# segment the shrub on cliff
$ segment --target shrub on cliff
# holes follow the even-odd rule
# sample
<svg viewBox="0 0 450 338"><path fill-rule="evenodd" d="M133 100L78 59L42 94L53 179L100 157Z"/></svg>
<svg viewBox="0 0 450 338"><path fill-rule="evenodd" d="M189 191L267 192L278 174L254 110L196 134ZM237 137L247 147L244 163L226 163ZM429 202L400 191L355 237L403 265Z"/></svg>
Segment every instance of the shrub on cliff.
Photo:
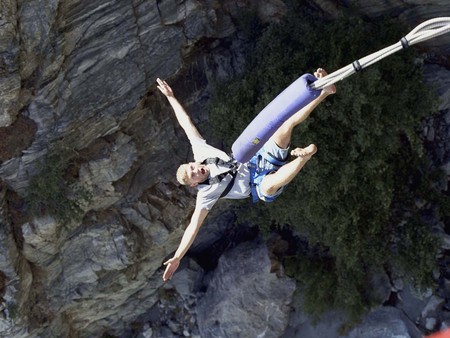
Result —
<svg viewBox="0 0 450 338"><path fill-rule="evenodd" d="M78 219L84 214L81 207L82 203L89 202L91 198L90 194L83 188L73 184L67 174L69 166L74 157L74 153L70 149L59 146L51 150L42 160L39 167L39 173L31 178L26 199L31 215L38 216L49 214L61 222L65 223Z"/></svg>
<svg viewBox="0 0 450 338"><path fill-rule="evenodd" d="M372 304L363 290L367 287L366 272L395 270L403 273L419 286L429 283L438 244L428 225L420 220L424 211L417 200L439 195L433 191L426 171L420 172L424 162L418 130L422 118L436 111L435 99L422 82L421 65L416 62L417 56L415 50L407 50L388 57L367 69L337 84L337 94L327 99L295 132L292 142L294 147L316 143L319 151L277 201L272 204L259 203L252 211L261 227L267 229L271 226L288 224L301 234L306 234L311 244L320 246L327 255L316 255L305 260L303 253L286 261L288 270L306 289L305 302L310 312L316 314L331 308L345 308L355 317ZM280 23L267 26L250 50L247 71L241 77L219 86L211 107L210 118L214 126L215 136L230 148L232 143L257 113L300 75L322 67L331 72L397 41L408 30L387 19L369 22L359 18L346 17L325 22L301 4L289 10L288 16ZM246 207L242 217L251 217Z"/></svg>

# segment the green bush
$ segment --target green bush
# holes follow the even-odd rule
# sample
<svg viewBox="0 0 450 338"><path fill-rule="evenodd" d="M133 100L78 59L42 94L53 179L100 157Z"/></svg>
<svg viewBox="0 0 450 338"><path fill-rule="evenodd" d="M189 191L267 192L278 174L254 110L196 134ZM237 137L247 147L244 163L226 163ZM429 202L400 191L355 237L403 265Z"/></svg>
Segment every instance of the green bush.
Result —
<svg viewBox="0 0 450 338"><path fill-rule="evenodd" d="M306 258L301 255L289 259L288 270L306 289L306 305L310 312L316 314L331 308L344 308L355 317L371 305L363 290L367 286L366 271L382 271L395 267L421 286L429 283L438 244L428 226L420 221L422 210L416 206L416 200L431 195L439 197L427 182L427 172L416 178L417 170L425 167L422 147L418 132L422 119L436 112L436 99L422 82L422 70L414 50L410 49L391 56L337 84L337 94L328 98L295 132L292 141L294 147L316 143L319 151L276 202L271 204L259 203L251 213L263 229L267 230L274 224L288 224L298 233L308 236L309 242L327 248L330 256L324 263L317 257ZM267 26L249 52L247 71L238 78L218 86L210 108L210 119L214 127L214 137L229 147L255 115L278 94L299 76L322 66L330 72L394 43L409 31L391 20L366 21L360 18L349 16L326 22L301 3L291 8L281 23ZM249 212L244 208L240 217L247 217ZM415 184L416 179L422 180L426 184Z"/></svg>
<svg viewBox="0 0 450 338"><path fill-rule="evenodd" d="M74 153L68 149L63 147L57 147L49 152L42 161L39 166L39 173L31 178L26 199L31 214L37 216L48 214L53 216L62 223L66 223L80 218L83 214L81 205L90 201L91 197L86 190L71 183L66 174L70 163L74 157Z"/></svg>

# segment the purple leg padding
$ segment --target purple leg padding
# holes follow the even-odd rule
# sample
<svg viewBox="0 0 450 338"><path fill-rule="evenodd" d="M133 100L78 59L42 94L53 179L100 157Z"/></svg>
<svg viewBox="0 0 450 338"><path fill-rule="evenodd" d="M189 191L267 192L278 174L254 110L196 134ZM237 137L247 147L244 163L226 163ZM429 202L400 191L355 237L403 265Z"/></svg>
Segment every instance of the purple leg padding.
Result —
<svg viewBox="0 0 450 338"><path fill-rule="evenodd" d="M317 80L317 78L310 74L305 74L299 78L283 91L260 112L241 134L232 145L232 151L234 158L241 162L248 162L265 143L285 121L299 110L304 107L316 98L320 94L321 90L317 90L311 89L308 85Z"/></svg>

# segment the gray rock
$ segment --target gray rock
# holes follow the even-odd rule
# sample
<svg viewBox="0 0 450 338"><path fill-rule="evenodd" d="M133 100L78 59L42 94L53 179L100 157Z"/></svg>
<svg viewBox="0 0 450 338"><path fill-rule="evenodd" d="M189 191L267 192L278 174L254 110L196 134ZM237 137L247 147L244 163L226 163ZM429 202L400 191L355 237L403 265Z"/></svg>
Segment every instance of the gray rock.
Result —
<svg viewBox="0 0 450 338"><path fill-rule="evenodd" d="M421 338L422 334L411 320L403 311L393 307L380 307L371 311L363 318L361 323L352 328L351 331L343 335L341 332L341 326L348 323L348 318L343 312L335 311L330 311L322 314L318 320L314 320L307 315L302 310L302 304L301 295L297 295L295 301L294 308L297 310L291 313L288 330L281 336L284 338L305 337L312 338L320 338L324 337L331 338L397 338Z"/></svg>
<svg viewBox="0 0 450 338"><path fill-rule="evenodd" d="M433 295L428 301L426 305L423 309L421 313L422 318L426 318L432 316L436 316L441 309L445 302L445 299L442 298L435 295Z"/></svg>
<svg viewBox="0 0 450 338"><path fill-rule="evenodd" d="M388 276L383 270L378 272L374 272L370 274L370 284L368 292L370 298L379 304L384 302L388 300L390 296L392 287Z"/></svg>
<svg viewBox="0 0 450 338"><path fill-rule="evenodd" d="M153 336L153 330L149 327L145 327L144 330L138 338L152 338Z"/></svg>
<svg viewBox="0 0 450 338"><path fill-rule="evenodd" d="M383 307L375 310L365 317L362 323L352 330L345 338L418 338L422 338L423 335L403 312L393 307Z"/></svg>
<svg viewBox="0 0 450 338"><path fill-rule="evenodd" d="M143 236L143 239L151 243L162 246L167 240L170 234L168 229L163 222L157 220L153 220L149 217L146 217L133 208L124 208L120 211L128 221L135 226L139 228Z"/></svg>
<svg viewBox="0 0 450 338"><path fill-rule="evenodd" d="M443 171L447 176L448 177L450 177L450 161L446 163L441 166L441 168Z"/></svg>
<svg viewBox="0 0 450 338"><path fill-rule="evenodd" d="M429 301L432 295L431 290L424 293L419 292L410 285L406 284L402 291L398 293L399 301L396 307L403 311L413 322L419 319L423 310Z"/></svg>
<svg viewBox="0 0 450 338"><path fill-rule="evenodd" d="M60 243L59 238L61 225L51 216L43 216L45 217L35 218L31 221L22 225L22 233L24 241L23 248L23 253L26 259L30 262L39 265L48 265L58 253L60 248Z"/></svg>
<svg viewBox="0 0 450 338"><path fill-rule="evenodd" d="M15 1L5 0L0 6L0 95L0 127L4 127L8 126L14 121L19 109L19 99L21 86L20 69L18 64L19 54L19 42L16 34L17 26L17 6Z"/></svg>
<svg viewBox="0 0 450 338"><path fill-rule="evenodd" d="M424 65L424 76L425 82L431 85L435 90L440 99L439 100L439 110L448 110L450 107L450 71L443 67L438 65Z"/></svg>
<svg viewBox="0 0 450 338"><path fill-rule="evenodd" d="M209 1L135 0L131 1L72 0L26 1L1 0L0 8L0 127L10 126L20 114L34 121L37 127L33 142L15 157L0 163L2 190L0 241L0 274L6 281L0 309L0 335L12 338L74 336L82 338L106 335L122 336L139 317L158 305L163 288L161 264L177 247L194 206L193 192L178 185L173 177L177 164L189 158L189 146L165 100L156 90L154 84L156 77L169 78L196 122L208 123L206 104L211 84L216 79L224 80L242 71L244 63L243 42L234 38L236 17L250 7L265 21L279 20L285 12L284 1ZM287 323L287 305L294 287L292 282L269 273L267 253L259 246L243 245L223 259L208 291L209 300L203 297L202 330L212 335L217 330L231 336L242 318L246 325L255 320L246 330L251 334L264 333L267 337L281 335ZM32 218L13 224L4 197L5 188L22 196L27 195L30 177L40 172L38 163L54 145L64 143L79 155L73 165L81 165L73 176L94 195L93 203L85 206L86 214L82 221L59 225L52 217ZM448 6L442 1L427 4L417 1L372 4L363 0L362 6L371 15L400 13L403 20L412 22L437 12L443 14ZM180 279L172 285L179 297L182 310L197 303L194 279L203 273L199 270L182 269L178 272ZM222 236L231 219L221 209L206 225L193 249L201 250ZM448 71L426 66L430 83L436 82L443 100L440 109L448 109ZM221 304L222 299L212 292L220 286L227 287L223 310L216 306L212 312L221 320L218 326L211 325L210 310L205 304ZM177 328L199 337L194 316L187 316ZM157 330L150 326L141 332L155 336L175 336L167 326ZM330 13L343 7L334 1L317 1L320 7ZM241 288L230 289L228 285L238 285L255 298L244 303L239 300ZM447 38L438 38L432 50L448 48ZM247 270L246 280L233 268ZM101 141L109 145L101 151L95 151ZM435 136L443 131L435 127ZM450 149L447 143L441 149ZM447 159L445 151L440 158Z"/></svg>
<svg viewBox="0 0 450 338"><path fill-rule="evenodd" d="M289 323L288 327L281 337L284 338L305 337L312 338L321 338L325 337L330 338L339 338L343 336L339 333L341 325L345 324L348 319L346 315L342 312L336 311L329 311L321 315L319 320L316 320L307 315L302 308L302 302L301 295L296 295L294 298L295 305L294 306L295 310L290 313Z"/></svg>
<svg viewBox="0 0 450 338"><path fill-rule="evenodd" d="M29 337L28 323L19 315L27 310L27 301L29 297L33 278L30 265L21 253L20 248L14 236L14 230L7 217L10 211L5 199L6 190L3 186L0 193L0 277L2 288L0 295L1 296L0 317L0 336L21 338Z"/></svg>
<svg viewBox="0 0 450 338"><path fill-rule="evenodd" d="M445 111L444 120L446 124L446 125L450 124L450 109Z"/></svg>
<svg viewBox="0 0 450 338"><path fill-rule="evenodd" d="M436 327L437 323L437 319L435 318L426 318L425 323L425 328L429 331L433 331Z"/></svg>
<svg viewBox="0 0 450 338"><path fill-rule="evenodd" d="M445 320L441 323L440 327L440 331L446 330L450 328L450 320L448 319L446 320Z"/></svg>
<svg viewBox="0 0 450 338"><path fill-rule="evenodd" d="M199 282L203 274L203 269L191 259L186 259L187 261L186 267L180 266L179 270L176 274L176 278L173 278L169 283L169 287L173 287L181 298L188 304L197 299L196 293L198 292Z"/></svg>
<svg viewBox="0 0 450 338"><path fill-rule="evenodd" d="M396 292L401 291L402 291L404 287L404 283L403 278L400 277L396 277L392 279L392 291Z"/></svg>
<svg viewBox="0 0 450 338"><path fill-rule="evenodd" d="M201 337L279 337L287 325L287 316L286 311L296 284L292 280L285 278L279 278L274 274L270 273L270 262L267 249L262 242L256 243L248 242L239 245L235 248L221 257L219 264L204 296L199 300L197 309L198 313L197 319Z"/></svg>
<svg viewBox="0 0 450 338"><path fill-rule="evenodd" d="M116 192L113 183L117 181L130 171L130 169L137 157L136 148L132 138L121 133L118 133L115 141L105 153L81 167L79 173L80 178L79 182L92 196L92 202L88 205L84 207L88 210L101 210L109 207L121 199L122 194Z"/></svg>
<svg viewBox="0 0 450 338"><path fill-rule="evenodd" d="M426 135L427 141L431 142L435 140L435 130L432 126L430 127L429 127L426 133Z"/></svg>

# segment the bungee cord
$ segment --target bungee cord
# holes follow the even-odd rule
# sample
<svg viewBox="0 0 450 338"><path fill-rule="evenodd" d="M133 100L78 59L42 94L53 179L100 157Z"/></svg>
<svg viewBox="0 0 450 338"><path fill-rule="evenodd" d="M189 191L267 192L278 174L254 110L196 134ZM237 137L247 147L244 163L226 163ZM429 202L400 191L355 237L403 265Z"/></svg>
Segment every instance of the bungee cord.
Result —
<svg viewBox="0 0 450 338"><path fill-rule="evenodd" d="M311 102L319 95L321 89L339 81L402 49L406 49L411 45L421 42L446 33L450 31L450 17L442 17L429 20L421 24L395 44L363 58L355 61L347 66L319 79L310 74L305 74L301 76L285 89L275 98L256 116L235 141L232 146L232 152L235 159L243 163L248 162L286 120L291 116Z"/></svg>
<svg viewBox="0 0 450 338"><path fill-rule="evenodd" d="M357 60L346 66L312 83L309 87L312 89L321 89L342 80L347 77L357 72L402 49L406 49L410 46L415 44L444 34L450 31L450 17L439 17L424 22L415 28L398 42L379 51Z"/></svg>

